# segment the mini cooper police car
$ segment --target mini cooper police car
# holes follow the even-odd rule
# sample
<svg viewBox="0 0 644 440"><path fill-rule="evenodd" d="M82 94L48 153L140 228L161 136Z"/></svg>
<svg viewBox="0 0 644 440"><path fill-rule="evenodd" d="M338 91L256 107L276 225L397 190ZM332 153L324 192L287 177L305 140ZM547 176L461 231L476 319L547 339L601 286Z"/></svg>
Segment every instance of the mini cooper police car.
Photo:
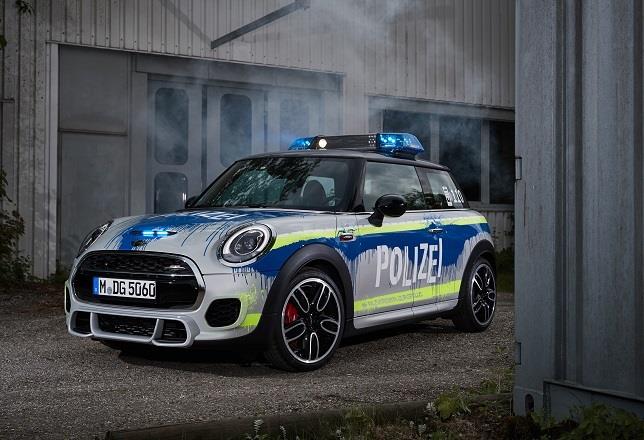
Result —
<svg viewBox="0 0 644 440"><path fill-rule="evenodd" d="M496 301L494 248L486 218L470 208L447 168L415 157L424 150L415 136L402 133L380 133L367 135L297 138L288 151L256 155L235 162L196 198L188 199L185 209L172 213L129 217L112 220L91 232L82 244L65 287L66 321L70 334L97 339L111 346L135 343L174 347L230 345L239 350L261 350L274 366L288 370L313 370L328 361L343 337L386 326L439 317L449 317L458 329L470 332L486 330L494 317Z"/></svg>

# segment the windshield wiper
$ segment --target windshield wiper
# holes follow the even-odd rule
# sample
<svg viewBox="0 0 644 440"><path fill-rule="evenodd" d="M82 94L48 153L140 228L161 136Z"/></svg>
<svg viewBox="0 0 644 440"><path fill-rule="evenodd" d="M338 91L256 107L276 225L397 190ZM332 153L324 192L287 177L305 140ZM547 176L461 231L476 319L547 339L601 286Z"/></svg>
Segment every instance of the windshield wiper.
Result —
<svg viewBox="0 0 644 440"><path fill-rule="evenodd" d="M268 205L258 204L245 204L243 205L216 205L198 206L201 208L228 208L232 209L243 208L266 208L267 206Z"/></svg>

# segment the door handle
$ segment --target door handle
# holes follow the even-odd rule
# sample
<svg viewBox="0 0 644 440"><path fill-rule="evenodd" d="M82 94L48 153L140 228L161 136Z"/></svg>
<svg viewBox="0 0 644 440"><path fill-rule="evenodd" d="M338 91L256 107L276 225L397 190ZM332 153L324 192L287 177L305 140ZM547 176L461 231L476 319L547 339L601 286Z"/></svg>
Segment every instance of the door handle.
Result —
<svg viewBox="0 0 644 440"><path fill-rule="evenodd" d="M428 231L433 234L443 233L443 228L433 227L435 228L429 228Z"/></svg>
<svg viewBox="0 0 644 440"><path fill-rule="evenodd" d="M338 236L340 241L345 242L353 241L355 238L354 234L355 230L351 228L347 228L340 230Z"/></svg>

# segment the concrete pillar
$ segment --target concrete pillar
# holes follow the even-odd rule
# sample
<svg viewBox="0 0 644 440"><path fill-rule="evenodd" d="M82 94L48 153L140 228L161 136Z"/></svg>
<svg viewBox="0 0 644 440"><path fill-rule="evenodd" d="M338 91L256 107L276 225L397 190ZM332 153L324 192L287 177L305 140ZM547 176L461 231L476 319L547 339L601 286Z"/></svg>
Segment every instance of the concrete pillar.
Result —
<svg viewBox="0 0 644 440"><path fill-rule="evenodd" d="M517 2L517 50L516 154L522 158L522 179L517 182L516 207L516 312L517 366L513 408L520 415L532 406L558 417L567 416L572 405L601 401L644 414L644 355L643 211L642 84L642 3L638 0L614 2L606 1L560 0L555 2L526 0Z"/></svg>

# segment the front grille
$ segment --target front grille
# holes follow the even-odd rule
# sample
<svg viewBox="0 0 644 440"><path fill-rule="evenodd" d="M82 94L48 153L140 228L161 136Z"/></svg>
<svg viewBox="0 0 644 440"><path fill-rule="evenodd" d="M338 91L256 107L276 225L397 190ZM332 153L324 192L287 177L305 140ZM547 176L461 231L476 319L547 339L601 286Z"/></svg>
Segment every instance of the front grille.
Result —
<svg viewBox="0 0 644 440"><path fill-rule="evenodd" d="M78 333L84 334L88 334L91 332L90 325L90 312L76 312L74 316L74 321L73 330Z"/></svg>
<svg viewBox="0 0 644 440"><path fill-rule="evenodd" d="M222 327L231 325L237 321L241 307L241 303L239 299L219 299L213 301L206 312L206 320L211 327Z"/></svg>
<svg viewBox="0 0 644 440"><path fill-rule="evenodd" d="M187 338L187 334L186 329L183 323L179 321L171 320L164 320L162 335L160 340L164 342L169 342L180 343L184 342Z"/></svg>
<svg viewBox="0 0 644 440"><path fill-rule="evenodd" d="M124 273L133 274L137 273L148 274L164 273L176 275L193 275L191 268L185 261L179 258L171 256L123 252L102 252L89 255L83 262L83 269L96 272Z"/></svg>
<svg viewBox="0 0 644 440"><path fill-rule="evenodd" d="M165 308L189 308L196 303L199 293L199 283L189 264L179 257L165 254L148 253L125 251L101 251L88 254L82 261L76 272L72 281L72 285L77 296L84 301L97 303L126 305L140 307ZM134 280L156 281L156 298L154 301L138 298L97 296L93 294L93 277L116 278Z"/></svg>
<svg viewBox="0 0 644 440"><path fill-rule="evenodd" d="M99 314L98 319L99 328L104 332L137 336L150 337L153 335L156 323L156 319L150 318L146 318Z"/></svg>

